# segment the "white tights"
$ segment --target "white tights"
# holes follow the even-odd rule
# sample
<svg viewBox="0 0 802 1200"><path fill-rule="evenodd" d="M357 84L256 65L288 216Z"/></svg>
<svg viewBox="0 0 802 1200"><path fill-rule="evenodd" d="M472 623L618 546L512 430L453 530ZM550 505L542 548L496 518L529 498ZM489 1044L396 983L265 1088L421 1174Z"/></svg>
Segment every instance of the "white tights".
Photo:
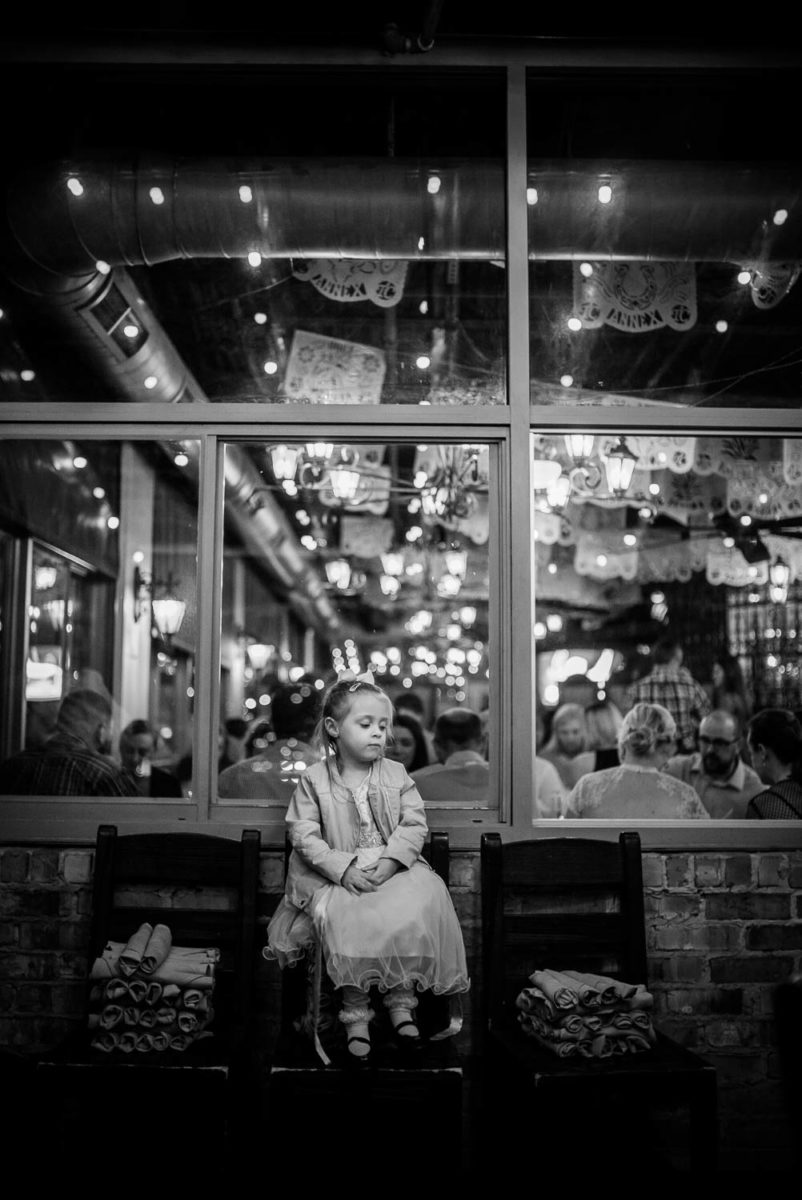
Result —
<svg viewBox="0 0 802 1200"><path fill-rule="evenodd" d="M343 986L342 991L342 1006L338 1018L346 1028L349 1037L360 1037L369 1042L369 1034L368 1025L374 1014L370 1004L369 993L353 986ZM413 1025L401 1032L399 1036L416 1036L417 1032L412 1015L418 1003L413 987L396 986L383 995L383 1004L395 1029L403 1022L413 1020ZM359 1058L369 1053L369 1046L356 1043L350 1049Z"/></svg>

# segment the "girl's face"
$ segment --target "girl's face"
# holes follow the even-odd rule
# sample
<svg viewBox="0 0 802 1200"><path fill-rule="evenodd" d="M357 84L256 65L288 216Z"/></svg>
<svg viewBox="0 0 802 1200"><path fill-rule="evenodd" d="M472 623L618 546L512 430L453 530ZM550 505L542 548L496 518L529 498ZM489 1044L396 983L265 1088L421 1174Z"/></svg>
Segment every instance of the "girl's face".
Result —
<svg viewBox="0 0 802 1200"><path fill-rule="evenodd" d="M722 666L718 663L714 663L712 670L712 681L715 686L718 687L722 685L724 681L724 672Z"/></svg>
<svg viewBox="0 0 802 1200"><path fill-rule="evenodd" d="M329 734L336 737L340 757L346 763L368 766L384 754L388 729L391 721L391 705L387 697L363 691L355 693L348 710L338 722L330 717L326 719L326 728Z"/></svg>
<svg viewBox="0 0 802 1200"><path fill-rule="evenodd" d="M416 744L414 736L411 730L404 726L399 725L395 728L393 741L387 745L386 757L399 762L408 770L415 756Z"/></svg>

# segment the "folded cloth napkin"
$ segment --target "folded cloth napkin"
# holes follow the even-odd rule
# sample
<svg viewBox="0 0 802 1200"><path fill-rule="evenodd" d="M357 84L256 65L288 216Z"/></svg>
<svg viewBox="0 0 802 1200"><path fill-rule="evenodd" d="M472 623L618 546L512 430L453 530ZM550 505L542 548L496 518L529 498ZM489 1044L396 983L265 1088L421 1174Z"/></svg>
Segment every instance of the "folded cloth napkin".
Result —
<svg viewBox="0 0 802 1200"><path fill-rule="evenodd" d="M200 1032L208 1022L207 1018L203 1015L199 1016L194 1012L180 1010L177 1014L177 1020L178 1028L181 1033L185 1033L192 1034Z"/></svg>
<svg viewBox="0 0 802 1200"><path fill-rule="evenodd" d="M154 927L145 921L131 937L122 950L118 959L118 965L120 973L128 977L141 967L142 958Z"/></svg>
<svg viewBox="0 0 802 1200"><path fill-rule="evenodd" d="M548 1020L557 1020L560 1015L564 1015L564 1011L557 1008L538 987L531 986L523 989L516 999L517 1006L524 1011L536 1013Z"/></svg>
<svg viewBox="0 0 802 1200"><path fill-rule="evenodd" d="M170 1026L176 1022L176 1010L172 1006L162 1005L154 1009L157 1023L162 1026Z"/></svg>
<svg viewBox="0 0 802 1200"><path fill-rule="evenodd" d="M164 1004L176 1004L180 999L182 995L182 990L177 984L171 983L162 984L162 994L161 999ZM157 986L156 982L150 986Z"/></svg>
<svg viewBox="0 0 802 1200"><path fill-rule="evenodd" d="M165 1050L169 1047L170 1038L168 1033L162 1030L154 1031L151 1035L151 1046L154 1051L161 1052Z"/></svg>
<svg viewBox="0 0 802 1200"><path fill-rule="evenodd" d="M126 1026L133 1028L139 1025L140 1013L140 1009L135 1006L126 1006L123 1011L123 1021Z"/></svg>
<svg viewBox="0 0 802 1200"><path fill-rule="evenodd" d="M144 980L137 978L131 978L127 984L129 997L134 1004L138 1004L145 1000L148 989L148 985Z"/></svg>
<svg viewBox="0 0 802 1200"><path fill-rule="evenodd" d="M127 1030L119 1035L118 1048L125 1053L132 1053L136 1048L140 1035L134 1030Z"/></svg>
<svg viewBox="0 0 802 1200"><path fill-rule="evenodd" d="M174 984L178 987L197 986L201 988L212 987L215 968L220 959L220 949L215 947L201 948L173 946L162 964L153 970L149 978L164 984ZM109 941L100 956L96 958L90 971L90 979L106 979L118 977L122 972L121 956L129 944Z"/></svg>
<svg viewBox="0 0 802 1200"><path fill-rule="evenodd" d="M193 1035L179 1032L170 1036L169 1043L169 1048L181 1052L185 1051L187 1048L195 1039Z"/></svg>
<svg viewBox="0 0 802 1200"><path fill-rule="evenodd" d="M541 1046L562 1058L575 1057L584 1057L589 1058L593 1057L592 1044L590 1040L554 1041L542 1037L532 1030L531 1035Z"/></svg>
<svg viewBox="0 0 802 1200"><path fill-rule="evenodd" d="M105 1030L111 1030L122 1022L124 1013L122 1006L115 1004L107 1004L101 1011L99 1015L99 1022L101 1027Z"/></svg>
<svg viewBox="0 0 802 1200"><path fill-rule="evenodd" d="M113 1031L105 1030L95 1036L91 1042L91 1047L105 1052L109 1052L117 1048L119 1041L119 1035Z"/></svg>
<svg viewBox="0 0 802 1200"><path fill-rule="evenodd" d="M629 1010L642 1009L651 1009L654 1003L653 996L643 985L638 985L637 992L627 1000Z"/></svg>
<svg viewBox="0 0 802 1200"><path fill-rule="evenodd" d="M564 974L580 983L584 987L598 994L598 1002L602 1005L609 1005L621 1000L629 999L635 995L639 985L631 984L610 977L587 972L580 973L572 971L565 971Z"/></svg>
<svg viewBox="0 0 802 1200"><path fill-rule="evenodd" d="M144 999L147 1005L153 1007L157 1005L163 998L164 988L160 982L156 981L152 981L147 983L147 988Z"/></svg>
<svg viewBox="0 0 802 1200"><path fill-rule="evenodd" d="M209 1002L209 995L208 991L197 987L188 987L182 990L181 1002L184 1008L200 1011L204 1011L208 1008Z"/></svg>
<svg viewBox="0 0 802 1200"><path fill-rule="evenodd" d="M114 1002L126 999L130 996L129 984L126 980L118 979L114 979L107 982L103 988L103 993L106 1000Z"/></svg>
<svg viewBox="0 0 802 1200"><path fill-rule="evenodd" d="M155 1010L151 1008L144 1008L140 1011L139 1022L140 1029L151 1029L157 1025L157 1018Z"/></svg>
<svg viewBox="0 0 802 1200"><path fill-rule="evenodd" d="M167 925L161 923L154 925L141 959L141 970L145 975L150 975L165 961L171 948L172 942L171 931Z"/></svg>
<svg viewBox="0 0 802 1200"><path fill-rule="evenodd" d="M575 1007L579 1001L578 991L573 980L562 973L546 969L535 971L530 977L530 981L543 992L549 1001L558 1009L565 1009Z"/></svg>

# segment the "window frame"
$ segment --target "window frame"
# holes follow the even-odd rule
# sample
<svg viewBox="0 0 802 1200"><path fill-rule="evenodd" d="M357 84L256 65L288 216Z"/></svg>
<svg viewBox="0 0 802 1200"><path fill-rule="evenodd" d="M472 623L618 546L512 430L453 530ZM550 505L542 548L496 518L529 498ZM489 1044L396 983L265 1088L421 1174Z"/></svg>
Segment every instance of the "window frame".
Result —
<svg viewBox="0 0 802 1200"><path fill-rule="evenodd" d="M597 409L530 405L529 346L526 99L528 71L546 74L579 67L605 74L625 66L670 72L692 68L768 70L802 65L802 55L778 54L756 64L747 52L720 54L633 50L618 57L602 49L537 45L485 51L436 50L431 57L433 69L472 66L507 74L507 404L485 408L443 409L386 405L369 410L350 405L319 409L301 405L266 407L255 421L253 406L233 404L77 404L69 406L8 404L0 408L0 435L21 438L74 437L86 442L112 436L130 440L163 439L188 428L202 442L199 504L197 677L212 683L197 690L195 728L208 732L206 753L197 757L196 798L191 801L88 801L77 798L4 800L0 809L2 838L25 843L93 844L99 822L113 822L128 832L195 829L237 838L244 824L261 828L264 846L283 846L283 821L261 818L258 806L232 805L216 809L207 801L215 767L219 656L222 555L222 443L228 440L302 437L308 427L325 428L335 439L350 440L417 436L463 441L466 427L475 439L498 443L498 594L491 618L498 649L491 704L491 753L501 767L500 815L491 819L466 810L439 811L430 826L448 831L452 850L476 850L482 832L499 831L506 840L543 836L593 836L615 841L624 823L588 820L532 821L535 644L532 630L535 598L533 542L530 434L571 430L631 432L670 430L679 415L684 432L712 434L744 433L745 410ZM709 822L641 822L638 827L646 850L775 850L800 847L801 823ZM230 65L261 68L310 65L359 69L359 56L332 48L324 52L243 52L224 59ZM13 49L5 56L12 64L97 62L89 51L52 47ZM751 418L762 434L802 436L802 419L787 410L762 410ZM160 53L113 46L105 51L108 62L160 63ZM215 52L185 54L185 60L201 69L216 62ZM389 59L387 70L403 70L404 64Z"/></svg>

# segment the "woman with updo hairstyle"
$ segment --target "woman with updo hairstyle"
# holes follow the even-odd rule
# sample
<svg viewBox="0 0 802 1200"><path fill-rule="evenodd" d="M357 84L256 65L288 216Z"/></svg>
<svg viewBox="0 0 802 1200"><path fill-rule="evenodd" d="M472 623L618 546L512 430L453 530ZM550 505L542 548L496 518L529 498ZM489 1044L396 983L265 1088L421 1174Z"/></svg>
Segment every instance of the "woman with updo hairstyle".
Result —
<svg viewBox="0 0 802 1200"><path fill-rule="evenodd" d="M709 819L709 815L696 792L691 786L665 773L662 768L675 751L676 725L669 711L660 704L638 703L625 715L618 736L619 765L583 776L576 784L566 801L565 818L578 817L630 820Z"/></svg>
<svg viewBox="0 0 802 1200"><path fill-rule="evenodd" d="M792 711L780 708L769 708L755 714L748 723L747 738L753 766L763 782L770 786L750 799L746 813L747 819L768 819L773 820L802 819L802 725Z"/></svg>

